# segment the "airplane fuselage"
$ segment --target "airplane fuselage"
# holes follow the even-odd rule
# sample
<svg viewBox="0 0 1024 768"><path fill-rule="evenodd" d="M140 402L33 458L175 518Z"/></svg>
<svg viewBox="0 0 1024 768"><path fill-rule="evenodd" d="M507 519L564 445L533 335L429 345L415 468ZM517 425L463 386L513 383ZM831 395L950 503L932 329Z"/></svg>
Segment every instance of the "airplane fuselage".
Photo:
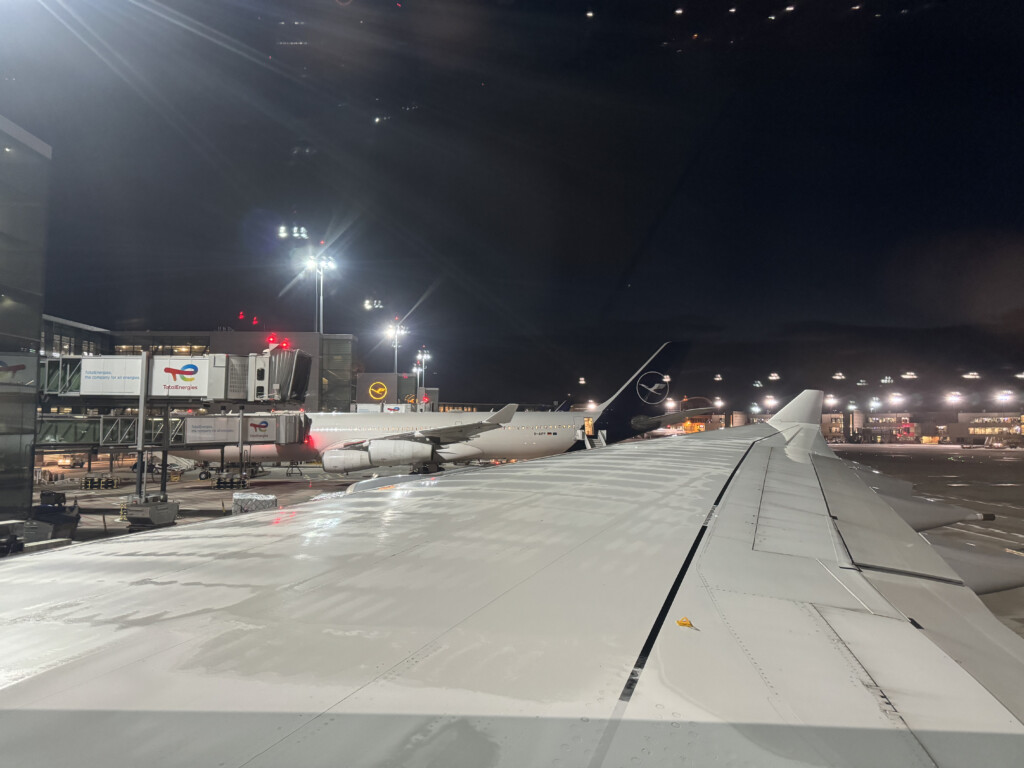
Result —
<svg viewBox="0 0 1024 768"><path fill-rule="evenodd" d="M250 461L315 461L327 451L342 449L372 440L477 421L481 413L398 413L394 414L310 413L311 429L305 444L246 444L245 449ZM472 436L461 442L444 445L437 450L438 458L447 462L478 460L530 459L565 452L574 444L588 414L565 412L517 412L507 424ZM219 461L221 449L203 449L175 453L200 460ZM238 446L226 446L224 454L227 461L237 460Z"/></svg>
<svg viewBox="0 0 1024 768"><path fill-rule="evenodd" d="M461 442L442 446L437 453L445 461L464 461L474 459L528 459L564 452L576 441L577 431L583 427L585 414L562 412L517 412L507 424L472 436ZM310 445L320 453L373 439L467 423L479 419L479 414L437 413L363 414L322 413L311 415Z"/></svg>

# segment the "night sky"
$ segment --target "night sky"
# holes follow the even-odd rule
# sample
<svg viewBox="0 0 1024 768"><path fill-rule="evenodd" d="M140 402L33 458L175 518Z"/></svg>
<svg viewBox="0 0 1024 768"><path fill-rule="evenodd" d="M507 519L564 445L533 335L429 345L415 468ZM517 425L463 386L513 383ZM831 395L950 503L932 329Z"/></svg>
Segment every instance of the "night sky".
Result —
<svg viewBox="0 0 1024 768"><path fill-rule="evenodd" d="M359 335L361 363L369 370L390 370L391 349L378 342L389 318L409 313L402 368L422 344L434 355L430 380L448 400L543 402L566 396L602 398L662 341L689 341L689 356L674 377L687 394L722 395L739 408L764 394L750 385L778 369L780 398L811 385L862 398L853 384L915 370L914 394L922 408L947 387L974 388L980 403L993 387L1024 386L1024 279L1024 41L1018 2L891 0L763 2L504 0L197 1L7 0L0 11L0 112L53 146L46 308L49 314L116 329L203 329L235 325L241 310L267 330L312 329L314 282L300 271L309 249L332 255L339 267L326 280L325 330ZM278 238L280 226L306 226L310 241ZM362 309L365 297L380 298L386 309L374 314ZM981 384L959 379L966 370L983 371Z"/></svg>

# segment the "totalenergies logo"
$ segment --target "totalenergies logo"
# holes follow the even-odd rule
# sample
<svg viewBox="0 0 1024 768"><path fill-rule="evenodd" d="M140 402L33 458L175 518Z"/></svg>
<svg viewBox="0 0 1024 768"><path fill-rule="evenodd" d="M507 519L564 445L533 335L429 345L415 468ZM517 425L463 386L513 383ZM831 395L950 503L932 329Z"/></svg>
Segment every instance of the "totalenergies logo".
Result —
<svg viewBox="0 0 1024 768"><path fill-rule="evenodd" d="M259 422L249 422L250 429L252 429L254 434L264 434L267 432L269 425L269 421L263 420Z"/></svg>
<svg viewBox="0 0 1024 768"><path fill-rule="evenodd" d="M198 366L194 364L187 364L179 368L165 367L164 372L171 375L173 381L177 382L180 375L182 382L192 382L198 371Z"/></svg>

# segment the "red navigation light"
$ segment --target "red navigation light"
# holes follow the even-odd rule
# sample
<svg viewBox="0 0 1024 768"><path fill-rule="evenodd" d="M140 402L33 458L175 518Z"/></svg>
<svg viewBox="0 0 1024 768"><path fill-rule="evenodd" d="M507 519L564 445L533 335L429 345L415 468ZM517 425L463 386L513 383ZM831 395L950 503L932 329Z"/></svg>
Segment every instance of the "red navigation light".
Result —
<svg viewBox="0 0 1024 768"><path fill-rule="evenodd" d="M290 339L285 337L280 344L280 348L286 350L290 348L291 344Z"/></svg>
<svg viewBox="0 0 1024 768"><path fill-rule="evenodd" d="M238 318L239 320L243 320L245 319L245 315L244 311L240 311L238 314Z"/></svg>
<svg viewBox="0 0 1024 768"><path fill-rule="evenodd" d="M252 319L252 323L253 325L257 325L258 323L258 317L254 315Z"/></svg>
<svg viewBox="0 0 1024 768"><path fill-rule="evenodd" d="M266 341L269 344L275 344L277 343L277 339L276 335L277 334L272 332L267 338Z"/></svg>
<svg viewBox="0 0 1024 768"><path fill-rule="evenodd" d="M426 403L430 402L430 398L428 395L424 394L422 397L421 401L422 403Z"/></svg>

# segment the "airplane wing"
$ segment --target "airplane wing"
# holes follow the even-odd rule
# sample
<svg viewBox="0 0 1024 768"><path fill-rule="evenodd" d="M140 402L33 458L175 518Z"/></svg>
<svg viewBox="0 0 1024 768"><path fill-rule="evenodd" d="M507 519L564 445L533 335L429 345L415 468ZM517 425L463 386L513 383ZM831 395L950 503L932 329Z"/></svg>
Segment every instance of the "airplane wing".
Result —
<svg viewBox="0 0 1024 768"><path fill-rule="evenodd" d="M936 553L830 452L819 435L820 393L803 394L767 424L626 444L372 490L302 506L70 547L0 562L0 747L5 768L16 766L512 766L727 765L772 766L1017 766L1024 751L1024 642L995 619Z"/></svg>
<svg viewBox="0 0 1024 768"><path fill-rule="evenodd" d="M713 412L718 410L712 406L669 412L654 416L640 415L633 417L630 422L633 429L638 433L646 432L660 429L672 424L679 424L693 416Z"/></svg>
<svg viewBox="0 0 1024 768"><path fill-rule="evenodd" d="M499 410L482 419L465 424L440 427L432 429L422 430L416 433L417 436L429 439L443 445L456 442L462 442L477 434L499 428L511 420L518 407L517 403L510 403ZM399 435L398 439L403 439Z"/></svg>
<svg viewBox="0 0 1024 768"><path fill-rule="evenodd" d="M486 415L468 414L465 423L448 425L441 427L397 433L388 433L361 440L349 441L329 447L353 448L373 440L398 440L428 442L443 445L464 441L477 434L499 428L511 420L518 407L517 403L510 403L497 411Z"/></svg>

